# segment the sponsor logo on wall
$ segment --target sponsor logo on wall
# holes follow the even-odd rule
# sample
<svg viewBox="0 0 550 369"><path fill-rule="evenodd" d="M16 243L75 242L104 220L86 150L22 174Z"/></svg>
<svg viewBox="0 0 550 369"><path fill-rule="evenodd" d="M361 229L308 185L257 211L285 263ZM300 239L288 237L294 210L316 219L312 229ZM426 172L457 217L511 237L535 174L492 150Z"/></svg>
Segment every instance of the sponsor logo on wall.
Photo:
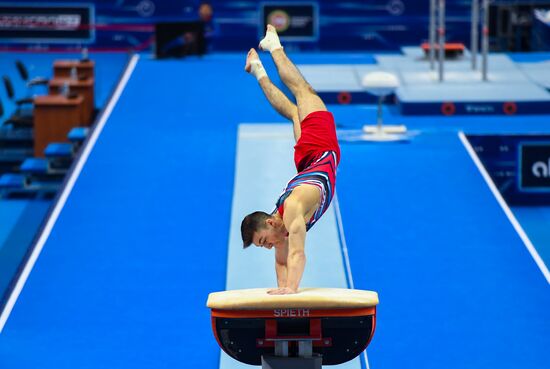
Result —
<svg viewBox="0 0 550 369"><path fill-rule="evenodd" d="M519 185L520 189L527 191L531 191L550 192L550 142L546 143L532 143L520 145L520 181Z"/></svg>
<svg viewBox="0 0 550 369"><path fill-rule="evenodd" d="M0 3L0 38L1 42L14 42L18 43L27 42L92 42L94 37L93 24L93 7L90 5L70 5L66 6L58 5L40 5L36 4L30 5L16 5Z"/></svg>
<svg viewBox="0 0 550 369"><path fill-rule="evenodd" d="M262 38L267 24L271 24L276 28L279 35L282 40L299 41L316 41L318 38L318 15L317 4L313 3L262 3L261 10L262 20L259 32Z"/></svg>

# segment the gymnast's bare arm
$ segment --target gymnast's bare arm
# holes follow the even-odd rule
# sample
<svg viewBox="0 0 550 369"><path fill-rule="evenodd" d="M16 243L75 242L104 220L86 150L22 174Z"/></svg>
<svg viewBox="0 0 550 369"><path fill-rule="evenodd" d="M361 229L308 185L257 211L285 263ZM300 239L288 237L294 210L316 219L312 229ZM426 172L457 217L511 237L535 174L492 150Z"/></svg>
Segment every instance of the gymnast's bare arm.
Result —
<svg viewBox="0 0 550 369"><path fill-rule="evenodd" d="M283 221L288 233L288 254L286 264L287 273L286 286L279 285L278 289L269 291L270 294L292 294L297 292L304 271L306 260L305 251L306 223L311 217L319 205L320 199L320 194L318 188L314 186L305 184L297 187L293 190L291 195L285 200Z"/></svg>
<svg viewBox="0 0 550 369"><path fill-rule="evenodd" d="M288 248L288 239L287 239L284 246L275 248L275 266L277 278L277 286L280 288L286 287L287 279L287 270Z"/></svg>

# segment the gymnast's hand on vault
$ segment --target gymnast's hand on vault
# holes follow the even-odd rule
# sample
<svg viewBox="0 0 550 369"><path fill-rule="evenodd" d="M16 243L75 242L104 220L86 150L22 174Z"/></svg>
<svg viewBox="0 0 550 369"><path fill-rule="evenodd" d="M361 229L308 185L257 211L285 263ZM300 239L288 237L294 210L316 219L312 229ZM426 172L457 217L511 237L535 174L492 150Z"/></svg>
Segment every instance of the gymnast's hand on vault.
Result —
<svg viewBox="0 0 550 369"><path fill-rule="evenodd" d="M288 287L283 287L281 288L274 289L268 290L268 292L267 293L271 295L277 295L294 294L298 292L292 289Z"/></svg>

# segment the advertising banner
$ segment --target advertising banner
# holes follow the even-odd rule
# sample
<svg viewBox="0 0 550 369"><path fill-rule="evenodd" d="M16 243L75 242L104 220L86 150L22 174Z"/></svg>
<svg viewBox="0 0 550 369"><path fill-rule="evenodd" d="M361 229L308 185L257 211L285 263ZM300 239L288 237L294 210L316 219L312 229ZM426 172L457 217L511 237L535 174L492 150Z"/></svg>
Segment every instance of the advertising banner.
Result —
<svg viewBox="0 0 550 369"><path fill-rule="evenodd" d="M286 41L317 41L318 37L318 13L316 3L294 3L281 2L277 3L261 3L261 17L262 21L260 25L259 34L262 38L268 23L276 28L281 40Z"/></svg>
<svg viewBox="0 0 550 369"><path fill-rule="evenodd" d="M523 191L546 192L550 192L550 142L541 143L521 143L519 152L520 156L519 161L520 165L519 172L519 188Z"/></svg>
<svg viewBox="0 0 550 369"><path fill-rule="evenodd" d="M79 42L84 42L88 43L94 41L93 18L93 8L88 5L71 4L66 6L62 5L50 5L26 3L22 4L14 3L0 3L0 42L5 43L38 42L56 43Z"/></svg>
<svg viewBox="0 0 550 369"><path fill-rule="evenodd" d="M497 187L507 202L513 205L550 204L550 135L528 134L520 135L468 135L468 139Z"/></svg>

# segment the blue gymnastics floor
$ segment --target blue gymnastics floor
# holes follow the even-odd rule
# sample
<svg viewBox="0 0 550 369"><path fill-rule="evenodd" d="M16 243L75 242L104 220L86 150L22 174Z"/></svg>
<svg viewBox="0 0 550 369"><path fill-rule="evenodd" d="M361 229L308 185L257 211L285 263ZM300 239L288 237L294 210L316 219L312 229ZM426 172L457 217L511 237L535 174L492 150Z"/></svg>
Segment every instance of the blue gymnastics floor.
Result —
<svg viewBox="0 0 550 369"><path fill-rule="evenodd" d="M290 129L270 108L253 79L242 71L244 61L241 55L210 55L201 60L156 61L140 58L69 195L0 336L0 357L7 368L165 368L184 367L217 368L224 362L211 332L209 314L205 304L208 293L229 287L273 283L253 272L234 275L234 225L241 210L269 204L269 199L251 194L246 203L236 203L236 195L254 189L254 178L238 177L238 154L244 147L237 127L242 123L277 123ZM432 368L465 369L475 367L544 368L548 360L550 321L548 283L502 211L458 137L458 130L498 131L549 130L546 116L521 119L489 117L469 118L400 117L389 109L387 119L421 130L421 134L408 144L390 145L342 144L342 159L337 187L355 287L379 291L378 327L368 352L369 368ZM348 128L359 127L375 118L371 106L330 106L339 125ZM270 148L249 141L248 152L256 150L264 179L271 180L269 191L285 186L280 174L269 178ZM273 74L273 65L266 60L267 73ZM312 283L322 283L312 272ZM336 275L342 271L327 270L327 274ZM281 150L290 146L283 140ZM256 172L246 163L248 173Z"/></svg>
<svg viewBox="0 0 550 369"><path fill-rule="evenodd" d="M51 201L42 199L30 200L0 199L0 296L8 287L36 234L48 212ZM16 98L28 97L32 94L45 94L45 88L41 86L33 89L27 89L16 68L15 61L20 59L27 68L31 79L39 76L47 78L51 78L53 74L53 61L60 59L78 59L80 55L68 53L46 53L0 52L0 69L3 75L9 76L14 86ZM128 54L101 54L91 53L90 57L95 61L95 105L100 109L105 105L128 58ZM2 85L0 96L4 109L4 118L10 115L15 108L15 104L7 98L6 92Z"/></svg>
<svg viewBox="0 0 550 369"><path fill-rule="evenodd" d="M543 368L547 360L548 333L550 328L548 284L501 210L454 133L424 133L409 144L382 146L343 144L343 160L340 168L338 189L355 284L358 288L382 290L378 312L377 335L368 351L372 367L426 368L517 367Z"/></svg>
<svg viewBox="0 0 550 369"><path fill-rule="evenodd" d="M550 263L550 207L548 206L539 207L527 206L513 206L512 210L535 245L539 245L538 249L541 256L546 263Z"/></svg>
<svg viewBox="0 0 550 369"><path fill-rule="evenodd" d="M39 229L48 211L51 201L45 200L27 201L29 200L13 200L9 201L0 201L0 291L5 292L9 287L20 263L32 242L35 235L35 230Z"/></svg>

